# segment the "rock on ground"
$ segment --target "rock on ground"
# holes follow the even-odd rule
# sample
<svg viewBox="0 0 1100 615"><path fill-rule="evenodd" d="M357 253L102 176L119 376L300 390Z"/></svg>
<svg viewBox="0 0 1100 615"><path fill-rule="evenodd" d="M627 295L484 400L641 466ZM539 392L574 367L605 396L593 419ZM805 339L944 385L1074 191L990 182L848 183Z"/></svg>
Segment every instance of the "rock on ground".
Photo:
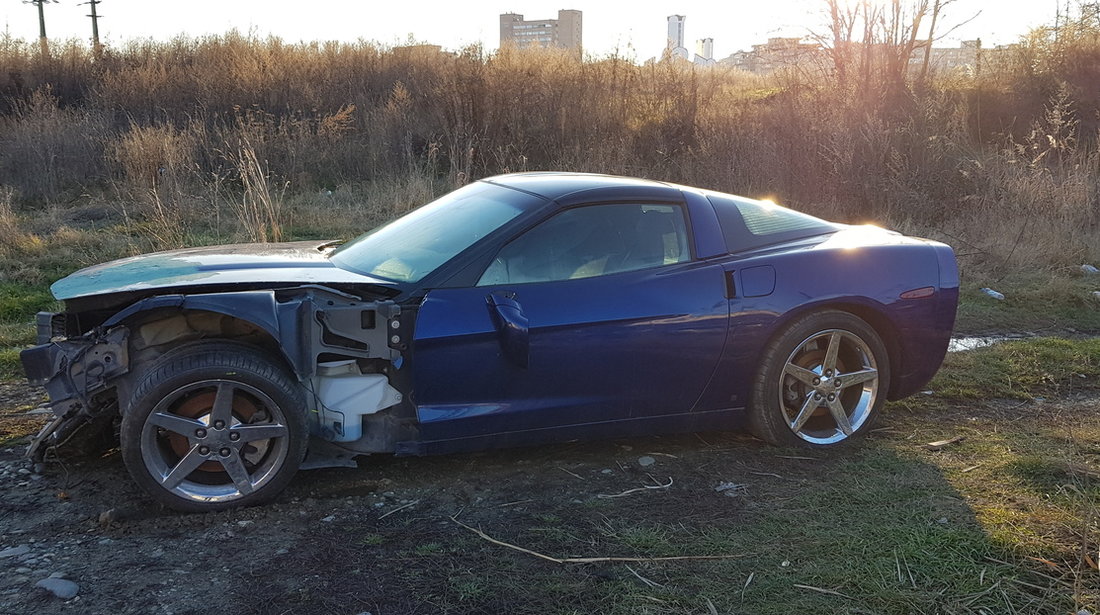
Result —
<svg viewBox="0 0 1100 615"><path fill-rule="evenodd" d="M47 590L55 596L59 598L67 600L76 596L79 591L79 586L74 582L60 578L50 577L37 582L35 586Z"/></svg>

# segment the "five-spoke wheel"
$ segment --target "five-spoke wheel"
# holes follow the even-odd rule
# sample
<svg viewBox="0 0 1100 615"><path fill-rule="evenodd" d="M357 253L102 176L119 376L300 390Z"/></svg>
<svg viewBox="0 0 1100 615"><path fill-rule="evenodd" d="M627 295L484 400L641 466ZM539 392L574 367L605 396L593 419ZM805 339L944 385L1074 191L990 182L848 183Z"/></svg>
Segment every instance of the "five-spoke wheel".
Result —
<svg viewBox="0 0 1100 615"><path fill-rule="evenodd" d="M821 446L840 443L867 429L883 404L889 380L888 355L878 335L866 322L846 312L826 311L805 317L793 323L766 349L763 362L754 384L750 426L756 435L773 443Z"/></svg>
<svg viewBox="0 0 1100 615"><path fill-rule="evenodd" d="M141 380L123 417L121 442L124 459L133 478L154 497L173 508L192 511L215 510L238 505L254 504L271 499L289 482L303 456L306 441L303 405L297 385L285 371L251 347L224 342L194 344L164 356Z"/></svg>

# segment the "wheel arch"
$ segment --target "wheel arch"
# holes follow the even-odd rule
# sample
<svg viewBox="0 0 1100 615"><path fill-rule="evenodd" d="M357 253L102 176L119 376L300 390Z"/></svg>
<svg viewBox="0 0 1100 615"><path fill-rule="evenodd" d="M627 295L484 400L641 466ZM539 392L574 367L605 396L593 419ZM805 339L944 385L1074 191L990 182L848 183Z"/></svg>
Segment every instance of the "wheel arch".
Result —
<svg viewBox="0 0 1100 615"><path fill-rule="evenodd" d="M249 319L223 311L190 308L176 309L159 308L139 312L120 322L131 330L131 350L139 353L171 345L171 348L155 354L163 354L181 344L202 340L218 340L235 341L270 352L284 365L289 372L294 373L293 364L273 332Z"/></svg>
<svg viewBox="0 0 1100 615"><path fill-rule="evenodd" d="M142 299L107 319L102 326L106 329L120 325L128 326L138 340L131 340L131 345L143 342L141 329L157 323L182 318L186 320L206 317L207 321L198 323L199 327L162 331L151 331L144 333L146 347L150 347L205 337L219 339L241 339L265 350L273 350L293 373L301 373L298 363L285 347L286 338L277 306L274 293L263 290L245 290L245 292L202 295L159 295Z"/></svg>
<svg viewBox="0 0 1100 615"><path fill-rule="evenodd" d="M130 330L129 344L131 372L117 381L120 410L124 408L140 372L158 358L187 343L205 339L237 341L265 351L269 357L278 361L289 373L301 376L301 368L286 347L273 294L262 290L212 295L161 295L142 299L115 314L103 323L104 329L122 325Z"/></svg>
<svg viewBox="0 0 1100 615"><path fill-rule="evenodd" d="M898 329L886 314L883 308L864 298L844 297L801 305L782 315L775 325L766 343L770 344L784 332L790 324L811 313L823 310L835 310L848 313L859 318L868 324L879 337L887 351L891 374L902 374L902 354ZM894 392L900 379L892 377L887 394L887 399L895 399Z"/></svg>

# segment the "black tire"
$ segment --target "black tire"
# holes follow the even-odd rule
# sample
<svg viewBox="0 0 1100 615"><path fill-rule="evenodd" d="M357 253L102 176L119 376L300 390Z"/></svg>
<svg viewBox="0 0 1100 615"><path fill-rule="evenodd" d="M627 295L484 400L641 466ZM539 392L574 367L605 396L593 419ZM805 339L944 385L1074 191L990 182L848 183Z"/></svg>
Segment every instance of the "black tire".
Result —
<svg viewBox="0 0 1100 615"><path fill-rule="evenodd" d="M304 457L308 440L303 392L294 378L281 366L250 345L226 341L204 341L187 344L162 356L140 374L121 422L120 443L123 459L131 476L150 496L172 509L188 512L203 512L266 503L278 495L292 479Z"/></svg>
<svg viewBox="0 0 1100 615"><path fill-rule="evenodd" d="M776 445L818 448L845 444L871 429L885 402L890 380L889 356L881 338L869 324L852 314L837 310L827 310L806 315L792 322L765 348L759 369L754 379L748 419L750 431L759 438ZM831 369L827 364L834 339L836 344Z"/></svg>

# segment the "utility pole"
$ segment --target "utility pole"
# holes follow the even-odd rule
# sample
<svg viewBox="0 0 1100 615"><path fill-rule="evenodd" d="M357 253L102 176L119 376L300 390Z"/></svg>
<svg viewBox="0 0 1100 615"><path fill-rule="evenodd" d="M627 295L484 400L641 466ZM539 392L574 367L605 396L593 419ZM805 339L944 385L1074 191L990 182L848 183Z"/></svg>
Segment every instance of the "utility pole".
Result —
<svg viewBox="0 0 1100 615"><path fill-rule="evenodd" d="M39 16L40 34L40 48L42 56L48 56L49 53L44 14L44 4L48 2L56 3L59 0L24 0L24 3L29 3L37 6Z"/></svg>
<svg viewBox="0 0 1100 615"><path fill-rule="evenodd" d="M93 52L96 59L100 59L102 54L102 47L100 42L98 24L98 20L101 16L97 14L97 5L103 0L89 0L81 4L90 5L90 14L86 16L92 19L92 30Z"/></svg>

